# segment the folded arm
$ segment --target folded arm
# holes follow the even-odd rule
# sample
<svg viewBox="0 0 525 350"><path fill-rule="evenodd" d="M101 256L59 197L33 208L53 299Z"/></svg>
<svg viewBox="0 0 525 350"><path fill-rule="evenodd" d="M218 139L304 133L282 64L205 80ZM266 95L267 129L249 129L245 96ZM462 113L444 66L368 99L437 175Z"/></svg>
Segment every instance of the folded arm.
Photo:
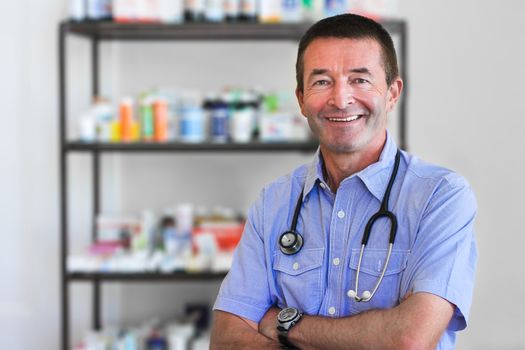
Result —
<svg viewBox="0 0 525 350"><path fill-rule="evenodd" d="M265 336L258 332L258 326L255 322L248 320L227 312L219 311L214 311L214 318L210 346L210 350L221 349L280 349L279 343Z"/></svg>
<svg viewBox="0 0 525 350"><path fill-rule="evenodd" d="M453 315L454 305L442 298L428 293L417 293L410 296L398 306L391 309L373 310L345 318L332 318L316 316L305 316L290 330L289 337L291 343L302 349L419 349L435 349L440 339L447 327ZM265 316L259 325L259 331L267 336L276 340L275 323L275 310L271 310Z"/></svg>

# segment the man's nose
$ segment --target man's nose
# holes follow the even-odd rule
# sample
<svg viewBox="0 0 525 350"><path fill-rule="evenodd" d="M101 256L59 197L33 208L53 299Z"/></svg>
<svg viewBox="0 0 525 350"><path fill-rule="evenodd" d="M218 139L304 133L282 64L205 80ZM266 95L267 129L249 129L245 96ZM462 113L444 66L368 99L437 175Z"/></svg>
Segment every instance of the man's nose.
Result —
<svg viewBox="0 0 525 350"><path fill-rule="evenodd" d="M339 109L343 109L347 108L349 104L355 103L354 96L354 91L352 87L345 83L336 83L333 89L331 98L328 103Z"/></svg>

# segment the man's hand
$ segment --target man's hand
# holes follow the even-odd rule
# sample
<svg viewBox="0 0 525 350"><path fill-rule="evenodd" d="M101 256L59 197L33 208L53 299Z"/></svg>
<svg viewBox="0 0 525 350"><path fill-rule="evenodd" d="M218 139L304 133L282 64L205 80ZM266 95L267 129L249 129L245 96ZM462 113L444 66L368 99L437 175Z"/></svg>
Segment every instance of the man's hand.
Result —
<svg viewBox="0 0 525 350"><path fill-rule="evenodd" d="M268 338L278 341L278 334L276 329L277 325L277 316L280 311L280 309L276 307L271 307L266 313L259 323L258 328L259 333L260 333Z"/></svg>

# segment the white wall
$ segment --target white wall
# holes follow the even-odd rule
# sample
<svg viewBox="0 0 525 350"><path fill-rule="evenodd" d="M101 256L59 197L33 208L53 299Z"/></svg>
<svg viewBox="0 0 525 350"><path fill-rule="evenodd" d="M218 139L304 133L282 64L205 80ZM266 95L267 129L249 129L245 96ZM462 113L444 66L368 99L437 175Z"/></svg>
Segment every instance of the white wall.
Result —
<svg viewBox="0 0 525 350"><path fill-rule="evenodd" d="M525 309L525 282L522 259L525 242L521 220L525 190L523 183L523 150L525 146L523 135L525 128L522 85L525 80L525 48L523 42L525 3L521 1L470 1L402 1L403 12L410 24L410 105L409 130L411 150L426 159L442 164L458 171L469 179L477 195L479 210L476 226L480 258L478 268L476 288L469 328L459 338L459 349L525 349L525 319L521 311Z"/></svg>
<svg viewBox="0 0 525 350"><path fill-rule="evenodd" d="M480 254L476 289L469 327L459 338L458 349L525 349L525 320L521 315L525 305L521 298L525 291L520 258L525 240L519 220L525 195L520 176L524 169L519 149L525 147L521 86L525 80L525 49L521 36L524 30L525 3L516 0L488 1L430 1L400 0L401 14L409 23L409 145L411 150L423 158L455 169L469 179L478 196L479 212L476 228ZM59 342L59 299L58 164L57 23L66 13L64 0L25 0L10 4L3 2L0 7L4 15L0 31L2 50L0 57L3 134L0 143L2 165L0 215L2 222L0 266L0 339L2 349L57 349ZM129 188L147 188L152 181L165 183L163 192L150 193L150 206L157 207L192 198L203 204L220 204L228 194L228 204L246 207L264 183L309 157L287 154L275 159L268 155L229 155L221 162L209 155L158 155L152 159L142 156L104 158L105 165L124 175L122 182L106 173L104 186L116 185L121 200L116 202L105 196L105 207L135 210L143 206L140 196ZM170 72L156 68L150 76L159 83L181 82L198 88L207 86L208 76L238 84L240 77L248 76L260 86L293 87L293 45L278 44L278 56L252 61L251 55L262 58L267 48L249 44L212 47L214 62L241 67L242 75L230 76L205 58L206 46L183 46L200 53L198 64L184 72L176 62L189 63L193 56L175 55L177 47L168 47L166 57L173 61ZM133 322L158 312L167 317L181 310L174 299L201 300L212 299L218 285L213 283L193 294L195 285L159 287L144 284L124 287L112 283L104 291L106 308L105 319L109 322ZM125 75L138 66L134 60L112 61L114 56L122 58L143 51L134 44L104 46L108 66L117 68L103 84L106 93L135 92L150 77ZM76 247L82 246L89 203L86 199L89 164L87 157L75 156L72 160L75 183L71 199L76 205L74 228L78 229ZM89 289L77 284L74 289L74 338L78 338L89 323ZM72 96L73 111L88 103L86 74L82 65L71 70L85 88ZM71 40L72 59L84 64L86 49L81 42ZM224 185L224 192L207 196L203 194L211 178ZM199 183L190 188L179 186L189 175ZM225 58L232 49L239 53L238 60L228 64ZM149 305L144 297L165 301ZM160 170L155 173L146 171L154 163ZM153 53L167 48L154 43ZM131 306L130 313L122 310ZM170 309L163 306L172 302Z"/></svg>
<svg viewBox="0 0 525 350"><path fill-rule="evenodd" d="M1 157L0 196L1 243L0 264L0 346L7 349L24 349L35 348L56 349L58 345L59 323L58 304L59 300L58 225L58 162L57 120L56 47L57 19L64 15L62 1L21 1L13 2L1 1L0 6L2 17L0 28L1 61L0 90L2 133L0 140Z"/></svg>

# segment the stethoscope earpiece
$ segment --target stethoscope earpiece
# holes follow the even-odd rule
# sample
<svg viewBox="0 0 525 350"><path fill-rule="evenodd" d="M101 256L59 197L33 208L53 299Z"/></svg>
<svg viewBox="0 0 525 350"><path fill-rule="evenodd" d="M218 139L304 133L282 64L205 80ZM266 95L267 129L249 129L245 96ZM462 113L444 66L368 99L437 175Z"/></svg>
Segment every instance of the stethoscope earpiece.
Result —
<svg viewBox="0 0 525 350"><path fill-rule="evenodd" d="M372 293L366 289L359 298L356 291L354 290L348 290L347 295L350 298L355 300L359 302L366 302L370 300L372 296Z"/></svg>
<svg viewBox="0 0 525 350"><path fill-rule="evenodd" d="M291 230L285 232L280 236L279 241L279 245L281 252L287 255L291 255L295 254L300 251L303 245L303 239L301 235L295 231Z"/></svg>
<svg viewBox="0 0 525 350"><path fill-rule="evenodd" d="M347 295L350 298L355 299L357 296L357 294L355 290L348 290Z"/></svg>

